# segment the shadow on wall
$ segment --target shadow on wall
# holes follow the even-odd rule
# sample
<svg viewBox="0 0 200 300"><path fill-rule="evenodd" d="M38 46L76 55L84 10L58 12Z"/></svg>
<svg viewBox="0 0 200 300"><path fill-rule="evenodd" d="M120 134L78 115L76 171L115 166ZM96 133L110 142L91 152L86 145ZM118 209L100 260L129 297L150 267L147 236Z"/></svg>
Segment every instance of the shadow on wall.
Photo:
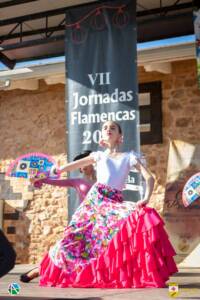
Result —
<svg viewBox="0 0 200 300"><path fill-rule="evenodd" d="M195 266L200 266L200 262L197 264L197 257L200 250L200 200L197 200L188 207L184 207L182 199L182 194L183 188L186 182L191 176L200 171L200 145L194 145L176 140L170 143L168 162L167 179L163 214L167 230L171 241L174 246L178 256L176 258L178 263L182 262L182 266L186 266L190 267Z"/></svg>

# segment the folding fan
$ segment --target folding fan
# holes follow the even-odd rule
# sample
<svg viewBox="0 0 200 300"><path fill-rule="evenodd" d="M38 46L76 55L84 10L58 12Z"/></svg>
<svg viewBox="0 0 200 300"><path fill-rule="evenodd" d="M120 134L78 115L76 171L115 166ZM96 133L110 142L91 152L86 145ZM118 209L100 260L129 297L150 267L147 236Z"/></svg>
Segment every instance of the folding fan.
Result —
<svg viewBox="0 0 200 300"><path fill-rule="evenodd" d="M199 198L200 198L200 172L199 172L190 177L189 179L184 186L182 194L182 198L184 206L186 207L190 205L192 203Z"/></svg>
<svg viewBox="0 0 200 300"><path fill-rule="evenodd" d="M6 176L10 176L12 177L28 179L35 178L52 178L56 179L60 177L60 176L59 172L55 174L54 169L58 170L55 160L50 156L42 153L36 153L38 152L34 153L29 153L21 156L16 159L10 165L6 173Z"/></svg>

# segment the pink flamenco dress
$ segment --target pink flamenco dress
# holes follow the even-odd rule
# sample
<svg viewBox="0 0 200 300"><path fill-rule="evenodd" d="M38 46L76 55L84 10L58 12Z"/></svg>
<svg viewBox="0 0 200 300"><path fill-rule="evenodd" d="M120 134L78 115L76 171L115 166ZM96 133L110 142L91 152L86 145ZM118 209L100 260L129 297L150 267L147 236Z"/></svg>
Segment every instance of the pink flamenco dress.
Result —
<svg viewBox="0 0 200 300"><path fill-rule="evenodd" d="M136 155L132 152L123 153L120 158L111 158L104 152L98 151L91 154L96 161L97 181L90 190L87 195L74 214L71 221L65 230L63 239L57 242L44 257L41 263L40 270L40 285L43 286L90 288L141 288L164 287L166 282L173 273L177 272L177 268L173 258L175 252L169 240L165 230L163 221L155 210L149 207L145 207L138 211L135 208L134 203L123 200L121 191L130 170L137 162Z"/></svg>

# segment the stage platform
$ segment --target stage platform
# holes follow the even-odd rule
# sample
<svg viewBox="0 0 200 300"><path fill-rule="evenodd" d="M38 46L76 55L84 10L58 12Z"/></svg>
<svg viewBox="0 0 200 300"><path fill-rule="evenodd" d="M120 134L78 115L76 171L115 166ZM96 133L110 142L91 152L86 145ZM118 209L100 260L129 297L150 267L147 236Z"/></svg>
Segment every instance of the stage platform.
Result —
<svg viewBox="0 0 200 300"><path fill-rule="evenodd" d="M109 300L146 300L144 299L153 300L170 299L168 287L161 289L83 289L69 288L65 289L57 288L51 288L39 287L38 283L38 279L36 279L31 282L26 284L19 281L19 275L34 267L30 265L16 265L16 267L7 275L0 279L0 299L5 300L15 299L18 300L48 300L68 299ZM171 277L169 282L178 284L179 293L175 299L193 300L200 299L200 268L181 268L175 276ZM11 297L8 292L8 285L15 282L19 283L21 287L20 294Z"/></svg>

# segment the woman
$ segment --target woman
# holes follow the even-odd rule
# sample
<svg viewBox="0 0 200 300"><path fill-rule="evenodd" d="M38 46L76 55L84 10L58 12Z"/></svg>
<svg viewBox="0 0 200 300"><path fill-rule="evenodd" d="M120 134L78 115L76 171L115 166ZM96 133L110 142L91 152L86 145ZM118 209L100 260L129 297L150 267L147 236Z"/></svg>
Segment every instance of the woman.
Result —
<svg viewBox="0 0 200 300"><path fill-rule="evenodd" d="M163 226L163 222L155 210L146 206L151 196L154 184L154 180L150 172L141 163L133 151L120 153L118 147L122 140L122 134L121 127L116 122L108 121L102 126L102 139L101 144L108 150L93 152L90 156L68 164L61 168L61 172L74 170L92 164L96 164L97 181L90 190L86 197L74 214L71 221L65 231L64 236L45 256L40 267L40 285L45 286L70 287L124 288L153 287L164 287L170 275L177 271L173 257L175 253L169 241ZM137 202L136 206L131 202L123 201L122 190L129 172L132 168L136 168L142 175L146 182L146 191L143 199Z"/></svg>

